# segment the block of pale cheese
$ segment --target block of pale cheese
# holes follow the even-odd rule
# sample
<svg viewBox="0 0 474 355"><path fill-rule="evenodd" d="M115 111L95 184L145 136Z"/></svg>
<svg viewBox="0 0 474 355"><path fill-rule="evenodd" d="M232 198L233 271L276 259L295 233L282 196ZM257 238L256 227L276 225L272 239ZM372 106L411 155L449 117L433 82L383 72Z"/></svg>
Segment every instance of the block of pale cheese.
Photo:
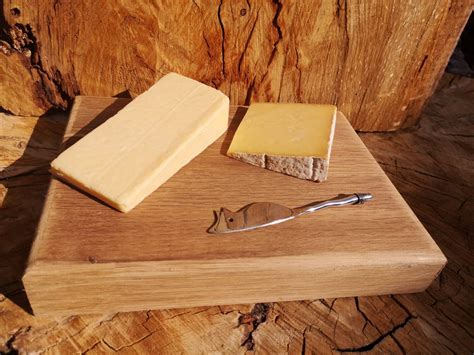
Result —
<svg viewBox="0 0 474 355"><path fill-rule="evenodd" d="M253 103L249 108L235 134L228 150L227 155L236 159L264 168L301 178L320 182L327 179L329 163L336 121L337 110L335 106L329 105L278 103Z"/></svg>
<svg viewBox="0 0 474 355"><path fill-rule="evenodd" d="M194 80L174 73L165 76L112 117L62 153L51 164L52 172L74 185L96 197L113 207L123 212L129 211L144 199L225 132L228 126L229 98L219 91Z"/></svg>

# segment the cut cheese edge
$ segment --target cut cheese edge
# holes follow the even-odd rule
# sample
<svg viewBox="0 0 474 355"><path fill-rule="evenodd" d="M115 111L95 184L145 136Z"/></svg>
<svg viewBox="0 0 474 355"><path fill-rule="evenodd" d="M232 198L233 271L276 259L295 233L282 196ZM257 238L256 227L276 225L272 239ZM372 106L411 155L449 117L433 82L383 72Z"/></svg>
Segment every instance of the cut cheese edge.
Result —
<svg viewBox="0 0 474 355"><path fill-rule="evenodd" d="M228 125L229 99L221 92L203 84L175 73L170 73L162 78L148 90L140 95L115 115L58 156L51 164L53 173L122 212L128 212L210 145L226 131Z"/></svg>
<svg viewBox="0 0 474 355"><path fill-rule="evenodd" d="M335 129L337 108L331 105L255 103L251 104L245 116L237 129L227 153L232 158L267 169L304 179L320 182L327 179L332 145Z"/></svg>

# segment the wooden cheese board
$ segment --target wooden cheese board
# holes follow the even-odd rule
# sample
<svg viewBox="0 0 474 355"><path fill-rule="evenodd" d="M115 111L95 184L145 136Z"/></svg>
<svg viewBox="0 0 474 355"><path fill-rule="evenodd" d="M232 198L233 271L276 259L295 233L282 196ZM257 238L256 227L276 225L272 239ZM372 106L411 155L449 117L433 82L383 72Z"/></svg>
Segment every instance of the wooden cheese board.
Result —
<svg viewBox="0 0 474 355"><path fill-rule="evenodd" d="M236 128L246 111L246 107L231 107L229 131L129 213L125 214L116 211L53 177L23 281L31 305L36 315L49 316L197 306L415 292L425 290L446 263L445 257L366 148L343 115L338 114L328 181L321 183L303 180L258 168L229 158L225 154ZM356 192L371 192L375 200L363 205L322 210L278 225L247 232L218 235L208 234L207 230L214 220L213 211L223 207L235 210L251 202L268 201L292 207ZM66 130L63 148L72 144L111 116L131 100L126 99L95 97L77 97Z"/></svg>

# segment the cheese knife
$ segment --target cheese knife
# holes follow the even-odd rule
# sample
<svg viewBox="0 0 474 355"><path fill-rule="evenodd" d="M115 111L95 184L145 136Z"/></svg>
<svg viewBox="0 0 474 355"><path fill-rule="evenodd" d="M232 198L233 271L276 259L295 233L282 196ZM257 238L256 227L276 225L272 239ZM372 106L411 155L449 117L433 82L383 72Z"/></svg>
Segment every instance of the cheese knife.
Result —
<svg viewBox="0 0 474 355"><path fill-rule="evenodd" d="M329 207L335 207L349 205L363 204L373 198L370 193L356 193L349 195L340 195L332 199L320 202L311 203L300 207L290 208L284 206L276 203L266 202L258 202L249 204L235 212L223 207L218 211L214 211L216 218L212 226L208 229L208 233L215 234L238 232L251 230L277 224Z"/></svg>

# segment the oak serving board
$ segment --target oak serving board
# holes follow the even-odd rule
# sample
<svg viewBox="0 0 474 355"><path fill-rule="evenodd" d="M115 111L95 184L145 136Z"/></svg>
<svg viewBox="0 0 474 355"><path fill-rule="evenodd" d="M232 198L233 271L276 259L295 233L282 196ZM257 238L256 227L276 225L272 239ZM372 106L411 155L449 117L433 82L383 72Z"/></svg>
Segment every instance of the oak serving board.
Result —
<svg viewBox="0 0 474 355"><path fill-rule="evenodd" d="M259 168L228 158L225 154L237 126L246 111L246 107L231 107L229 131L129 213L120 213L55 178L51 182L37 234L23 280L34 314L48 316L213 305L413 292L424 290L447 262L445 257L371 155L343 115L338 114L328 181L321 183L303 180ZM214 220L213 211L223 207L235 210L251 202L271 201L292 207L355 192L371 192L375 199L367 204L322 210L282 224L247 232L219 235L209 235L206 231ZM66 131L63 147L67 147L111 116L131 100L125 99L77 96Z"/></svg>

